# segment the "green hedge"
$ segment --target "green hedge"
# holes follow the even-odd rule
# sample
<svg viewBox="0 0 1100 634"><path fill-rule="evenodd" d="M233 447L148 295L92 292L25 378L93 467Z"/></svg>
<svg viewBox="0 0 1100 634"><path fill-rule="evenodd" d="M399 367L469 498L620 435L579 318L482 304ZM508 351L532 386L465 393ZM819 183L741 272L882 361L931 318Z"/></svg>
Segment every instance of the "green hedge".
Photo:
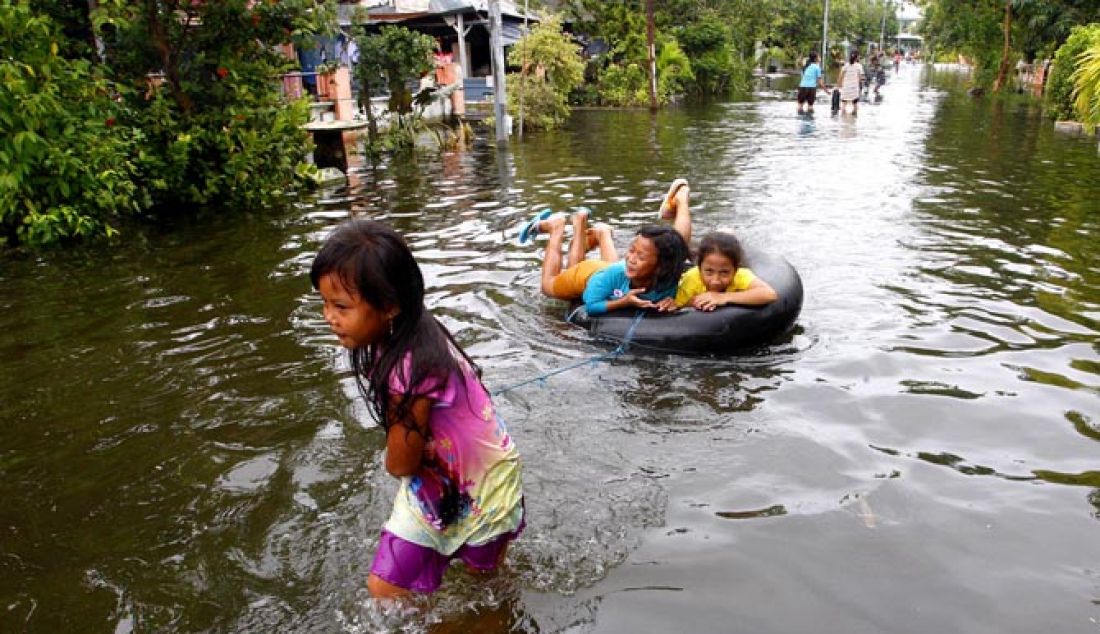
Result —
<svg viewBox="0 0 1100 634"><path fill-rule="evenodd" d="M1092 46L1100 45L1100 23L1075 27L1067 40L1056 52L1048 79L1045 101L1048 115L1055 120L1075 119L1075 114L1073 93L1074 87L1073 74L1076 69L1077 61L1080 55Z"/></svg>

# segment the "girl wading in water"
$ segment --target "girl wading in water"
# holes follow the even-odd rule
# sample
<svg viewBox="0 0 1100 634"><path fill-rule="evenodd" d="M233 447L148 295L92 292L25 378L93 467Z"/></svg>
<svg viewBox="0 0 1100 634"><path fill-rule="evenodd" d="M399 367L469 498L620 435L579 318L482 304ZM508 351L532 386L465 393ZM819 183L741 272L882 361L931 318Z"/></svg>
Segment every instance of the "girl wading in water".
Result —
<svg viewBox="0 0 1100 634"><path fill-rule="evenodd" d="M391 598L436 591L451 560L458 559L475 571L488 572L500 566L509 545L524 528L520 457L480 378L480 370L458 345L451 334L424 306L424 283L420 269L401 236L381 223L358 219L341 224L325 242L312 264L310 279L323 298L323 316L342 346L348 349L358 386L387 439L385 467L400 483L390 517L383 527L366 586L374 597Z"/></svg>

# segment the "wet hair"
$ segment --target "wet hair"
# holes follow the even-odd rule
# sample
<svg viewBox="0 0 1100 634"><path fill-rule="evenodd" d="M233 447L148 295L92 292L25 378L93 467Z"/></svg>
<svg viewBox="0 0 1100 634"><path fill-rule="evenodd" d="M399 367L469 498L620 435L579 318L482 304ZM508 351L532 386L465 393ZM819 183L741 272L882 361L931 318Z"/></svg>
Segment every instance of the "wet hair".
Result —
<svg viewBox="0 0 1100 634"><path fill-rule="evenodd" d="M399 381L411 390L418 390L420 386L442 385L453 375L462 371L456 351L481 380L481 371L457 343L451 333L424 306L424 280L420 269L402 236L383 223L363 219L352 219L341 224L327 239L314 259L310 272L311 283L316 290L324 276L335 275L345 290L355 292L376 310L385 311L397 308L398 312L391 322L391 330L379 344L348 350L359 391L370 406L372 417L387 431L394 421L407 420L411 413L412 398L404 398L394 407L390 383L396 372ZM404 361L407 355L410 360L406 369Z"/></svg>
<svg viewBox="0 0 1100 634"><path fill-rule="evenodd" d="M668 225L647 225L642 227L636 232L636 236L645 237L653 243L658 253L658 260L651 291L664 291L677 285L685 263L689 257L689 250L681 234Z"/></svg>
<svg viewBox="0 0 1100 634"><path fill-rule="evenodd" d="M859 55L858 51L853 51L849 56L849 63L853 64L857 62L859 59Z"/></svg>
<svg viewBox="0 0 1100 634"><path fill-rule="evenodd" d="M804 72L811 64L818 62L818 57L816 52L810 52L808 56L807 60L803 68Z"/></svg>
<svg viewBox="0 0 1100 634"><path fill-rule="evenodd" d="M696 256L696 264L702 266L703 260L710 254L717 253L726 257L732 262L735 271L740 268L744 260L744 254L741 244L733 234L721 231L716 231L706 234L700 241Z"/></svg>

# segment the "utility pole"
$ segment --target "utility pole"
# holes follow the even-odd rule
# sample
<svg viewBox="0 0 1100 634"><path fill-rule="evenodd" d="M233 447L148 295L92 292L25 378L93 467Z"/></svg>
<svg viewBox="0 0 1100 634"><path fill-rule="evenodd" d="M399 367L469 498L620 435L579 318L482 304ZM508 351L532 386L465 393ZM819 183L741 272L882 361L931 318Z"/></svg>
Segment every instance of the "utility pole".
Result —
<svg viewBox="0 0 1100 634"><path fill-rule="evenodd" d="M824 1L824 9L823 32L821 55L821 66L823 75L826 75L827 63L827 56L826 58L827 46L828 23L829 15L829 0Z"/></svg>
<svg viewBox="0 0 1100 634"><path fill-rule="evenodd" d="M890 6L888 2L884 2L882 19L878 52L882 55L884 44L885 23L886 21L887 13L889 6Z"/></svg>
<svg viewBox="0 0 1100 634"><path fill-rule="evenodd" d="M658 108L657 97L657 83L655 59L655 36L654 13L654 0L646 0L647 44L648 54L650 110L655 112Z"/></svg>
<svg viewBox="0 0 1100 634"><path fill-rule="evenodd" d="M527 83L526 76L528 63L527 56L527 49L529 45L529 40L523 43L523 57L520 75L519 98L519 115L518 138L522 142L524 131L524 100ZM528 24L528 0L524 0L524 19L523 38L526 40L529 33Z"/></svg>
<svg viewBox="0 0 1100 634"><path fill-rule="evenodd" d="M508 130L506 124L505 64L503 51L502 20L500 0L489 0L489 7L491 30L492 69L494 84L494 108L496 139L498 143L507 143L508 137Z"/></svg>

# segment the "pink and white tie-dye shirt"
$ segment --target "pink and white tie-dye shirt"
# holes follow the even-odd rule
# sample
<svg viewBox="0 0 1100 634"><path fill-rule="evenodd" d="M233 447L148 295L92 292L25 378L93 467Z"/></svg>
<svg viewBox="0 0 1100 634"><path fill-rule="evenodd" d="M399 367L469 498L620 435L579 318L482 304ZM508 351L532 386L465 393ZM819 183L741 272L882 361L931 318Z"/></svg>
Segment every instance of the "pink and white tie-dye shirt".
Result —
<svg viewBox="0 0 1100 634"><path fill-rule="evenodd" d="M391 515L384 528L398 537L449 555L464 544L478 545L518 528L523 517L520 458L503 421L497 416L490 397L471 369L462 361L464 373L452 375L445 383L431 378L411 389L406 385L410 357L406 357L404 367L390 375L391 394L426 397L433 401L428 420L429 436L420 467L414 475L402 477Z"/></svg>

